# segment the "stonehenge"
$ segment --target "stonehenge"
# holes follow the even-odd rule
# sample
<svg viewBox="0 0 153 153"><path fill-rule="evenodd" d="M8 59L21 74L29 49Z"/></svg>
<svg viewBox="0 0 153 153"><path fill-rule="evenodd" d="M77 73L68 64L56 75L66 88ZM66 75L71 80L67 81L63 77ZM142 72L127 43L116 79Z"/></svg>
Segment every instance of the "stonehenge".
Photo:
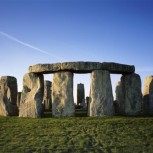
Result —
<svg viewBox="0 0 153 153"><path fill-rule="evenodd" d="M52 88L51 90L52 86L52 82L50 81L45 80L44 83L44 94L43 101L44 109L47 110L51 110L52 102L51 94L52 92Z"/></svg>
<svg viewBox="0 0 153 153"><path fill-rule="evenodd" d="M29 72L44 74L46 74L58 72L65 71L69 71L73 73L90 73L95 70L106 70L110 72L110 73L117 74L130 74L135 72L135 67L132 65L128 65L116 63L112 63L104 62L103 63L97 62L66 62L64 63L46 64L38 64L29 67Z"/></svg>
<svg viewBox="0 0 153 153"><path fill-rule="evenodd" d="M77 105L81 105L79 104L83 103L84 99L85 99L85 95L84 84L80 83L81 84L77 84Z"/></svg>
<svg viewBox="0 0 153 153"><path fill-rule="evenodd" d="M75 109L73 95L73 73L69 72L56 72L58 73L54 73L53 77L52 94L52 116L57 117L71 117L75 115Z"/></svg>
<svg viewBox="0 0 153 153"><path fill-rule="evenodd" d="M87 96L86 98L87 110L87 116L90 116L90 109L91 97L91 93L88 98Z"/></svg>
<svg viewBox="0 0 153 153"><path fill-rule="evenodd" d="M153 76L149 76L145 78L144 88L143 95L143 110L146 115L153 115Z"/></svg>
<svg viewBox="0 0 153 153"><path fill-rule="evenodd" d="M96 70L92 72L91 77L91 95L90 112L90 116L94 117L101 116L99 117L106 116L113 116L114 114L113 97L111 83L110 77L110 73L107 71L100 70Z"/></svg>
<svg viewBox="0 0 153 153"><path fill-rule="evenodd" d="M43 105L42 105L44 90L44 82L43 75L41 74L28 73L24 75L23 80L23 90L21 96L19 111L19 117L26 117L37 118L42 116Z"/></svg>
<svg viewBox="0 0 153 153"><path fill-rule="evenodd" d="M120 115L135 116L141 115L140 114L142 110L142 99L141 84L141 80L139 75L134 73L133 74L125 75L124 74L121 78L121 81L117 83L116 90L116 106L118 110L117 111Z"/></svg>
<svg viewBox="0 0 153 153"><path fill-rule="evenodd" d="M21 95L21 92L18 92L17 95L17 106L19 109L20 105Z"/></svg>
<svg viewBox="0 0 153 153"><path fill-rule="evenodd" d="M115 95L116 97L115 98L114 105L115 109L114 107L116 114L124 114L124 100L122 90L121 81L119 81L120 82L117 82L115 91Z"/></svg>
<svg viewBox="0 0 153 153"><path fill-rule="evenodd" d="M5 116L16 116L23 117L38 118L42 116L44 109L52 110L52 117L71 117L75 116L75 107L73 93L73 77L74 73L82 74L85 73L91 73L91 77L90 94L86 100L87 104L88 116L95 117L114 116L116 112L116 114L129 116L137 116L143 113L153 115L153 75L146 78L145 82L143 96L141 90L141 80L139 75L135 73L135 67L132 65L128 65L110 62L81 62L70 62L47 64L37 64L29 67L29 72L24 75L23 80L23 88L22 92L18 92L17 86L17 82L16 78L9 76L2 76L0 80L0 115ZM116 98L114 102L110 74L123 74L120 80L116 86ZM84 84L78 84L77 93L78 104L85 101ZM52 83L49 81L44 81L43 74L53 74L53 78Z"/></svg>
<svg viewBox="0 0 153 153"><path fill-rule="evenodd" d="M141 80L139 75L134 73L135 74L126 75L122 76L121 79L121 83L122 91L124 102L124 111L125 115L131 116L135 116L140 115L142 107L142 99L141 84Z"/></svg>
<svg viewBox="0 0 153 153"><path fill-rule="evenodd" d="M18 114L17 100L17 81L15 77L9 76L2 76L0 80L0 115L5 116L17 116Z"/></svg>

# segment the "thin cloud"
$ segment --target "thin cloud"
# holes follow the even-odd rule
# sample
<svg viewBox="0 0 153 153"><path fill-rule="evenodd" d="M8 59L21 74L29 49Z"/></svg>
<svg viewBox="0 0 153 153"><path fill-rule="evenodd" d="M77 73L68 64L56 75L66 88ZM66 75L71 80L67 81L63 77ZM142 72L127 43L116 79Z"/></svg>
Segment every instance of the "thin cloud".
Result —
<svg viewBox="0 0 153 153"><path fill-rule="evenodd" d="M62 62L63 61L65 60L63 59L58 56L54 54L52 54L43 50L32 45L24 42L8 34L1 31L0 30L0 34L5 37L18 43L22 45L30 48L35 50L35 51L39 52L43 54L49 55L49 56L54 58Z"/></svg>

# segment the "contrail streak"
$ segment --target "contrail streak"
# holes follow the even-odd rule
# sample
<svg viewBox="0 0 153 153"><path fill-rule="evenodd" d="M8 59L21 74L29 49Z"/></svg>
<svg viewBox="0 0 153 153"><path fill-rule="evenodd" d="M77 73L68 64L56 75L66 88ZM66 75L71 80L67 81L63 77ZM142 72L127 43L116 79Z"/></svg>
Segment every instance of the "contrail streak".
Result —
<svg viewBox="0 0 153 153"><path fill-rule="evenodd" d="M1 31L0 30L0 34L3 36L7 37L7 38L12 40L22 45L30 48L35 50L39 52L50 56L58 60L63 61L65 61L63 59L53 54L47 52L41 49L29 44L22 41L8 34Z"/></svg>

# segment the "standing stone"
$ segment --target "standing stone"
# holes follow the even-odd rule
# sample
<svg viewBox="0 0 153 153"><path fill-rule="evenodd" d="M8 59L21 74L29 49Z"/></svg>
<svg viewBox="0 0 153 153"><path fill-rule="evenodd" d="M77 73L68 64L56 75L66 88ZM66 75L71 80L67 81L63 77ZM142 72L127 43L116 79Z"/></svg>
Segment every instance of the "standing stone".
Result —
<svg viewBox="0 0 153 153"><path fill-rule="evenodd" d="M87 115L90 116L90 97L86 97L87 110Z"/></svg>
<svg viewBox="0 0 153 153"><path fill-rule="evenodd" d="M142 106L142 99L141 84L141 80L139 75L137 74L130 74L128 75L124 75L121 77L122 91L123 96L125 105L124 108L125 115L133 116L138 115L140 115Z"/></svg>
<svg viewBox="0 0 153 153"><path fill-rule="evenodd" d="M153 115L153 76L149 76L145 78L144 88L143 95L143 110L144 114Z"/></svg>
<svg viewBox="0 0 153 153"><path fill-rule="evenodd" d="M90 86L89 97L85 100L87 100L87 116L90 116L90 110L91 98L91 83Z"/></svg>
<svg viewBox="0 0 153 153"><path fill-rule="evenodd" d="M110 116L114 115L113 97L112 90L110 75L111 74L107 71L99 70L94 70L91 75L92 79L91 86L91 97L90 112L90 116L96 117L97 116L101 117L104 116Z"/></svg>
<svg viewBox="0 0 153 153"><path fill-rule="evenodd" d="M5 116L17 116L18 114L18 109L16 104L17 102L17 81L15 77L7 76L2 76L0 80L0 115Z"/></svg>
<svg viewBox="0 0 153 153"><path fill-rule="evenodd" d="M48 81L44 81L44 94L43 103L45 110L50 110L51 108L51 92L52 82Z"/></svg>
<svg viewBox="0 0 153 153"><path fill-rule="evenodd" d="M87 115L90 116L90 104L91 98L90 97L86 97L86 103L87 107L86 105L87 113Z"/></svg>
<svg viewBox="0 0 153 153"><path fill-rule="evenodd" d="M58 72L53 74L52 92L52 115L55 117L59 117L74 116L75 114L75 108L73 96L73 73L69 72Z"/></svg>
<svg viewBox="0 0 153 153"><path fill-rule="evenodd" d="M80 105L85 98L84 84L80 83L81 84L77 84L77 105Z"/></svg>
<svg viewBox="0 0 153 153"><path fill-rule="evenodd" d="M89 100L90 97L87 96L86 99L87 108L88 108Z"/></svg>
<svg viewBox="0 0 153 153"><path fill-rule="evenodd" d="M82 110L85 110L86 108L86 104L85 99L83 99L81 105L80 105Z"/></svg>
<svg viewBox="0 0 153 153"><path fill-rule="evenodd" d="M43 99L44 87L44 79L42 74L40 74L28 73L24 75L23 80L23 90L21 95L20 106L19 117L29 117L34 118L41 117L43 108L42 103Z"/></svg>
<svg viewBox="0 0 153 153"><path fill-rule="evenodd" d="M21 92L18 92L17 95L17 106L19 109L21 97Z"/></svg>
<svg viewBox="0 0 153 153"><path fill-rule="evenodd" d="M114 103L115 107L115 113L118 114L123 115L124 113L125 106L123 94L122 89L122 85L120 80L118 83L117 81L115 93L116 93L116 98L114 99L116 99Z"/></svg>

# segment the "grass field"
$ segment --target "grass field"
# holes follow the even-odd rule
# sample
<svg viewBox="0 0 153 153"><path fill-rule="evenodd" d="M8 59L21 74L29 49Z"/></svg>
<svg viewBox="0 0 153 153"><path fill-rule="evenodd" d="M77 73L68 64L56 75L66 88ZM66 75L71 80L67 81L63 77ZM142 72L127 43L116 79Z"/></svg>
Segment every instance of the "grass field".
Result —
<svg viewBox="0 0 153 153"><path fill-rule="evenodd" d="M54 153L52 152L59 153L93 153L91 152L100 153L153 153L153 117L145 117L133 118L128 117L94 118L85 117L63 118L51 118L33 119L13 117L0 117L0 153Z"/></svg>

